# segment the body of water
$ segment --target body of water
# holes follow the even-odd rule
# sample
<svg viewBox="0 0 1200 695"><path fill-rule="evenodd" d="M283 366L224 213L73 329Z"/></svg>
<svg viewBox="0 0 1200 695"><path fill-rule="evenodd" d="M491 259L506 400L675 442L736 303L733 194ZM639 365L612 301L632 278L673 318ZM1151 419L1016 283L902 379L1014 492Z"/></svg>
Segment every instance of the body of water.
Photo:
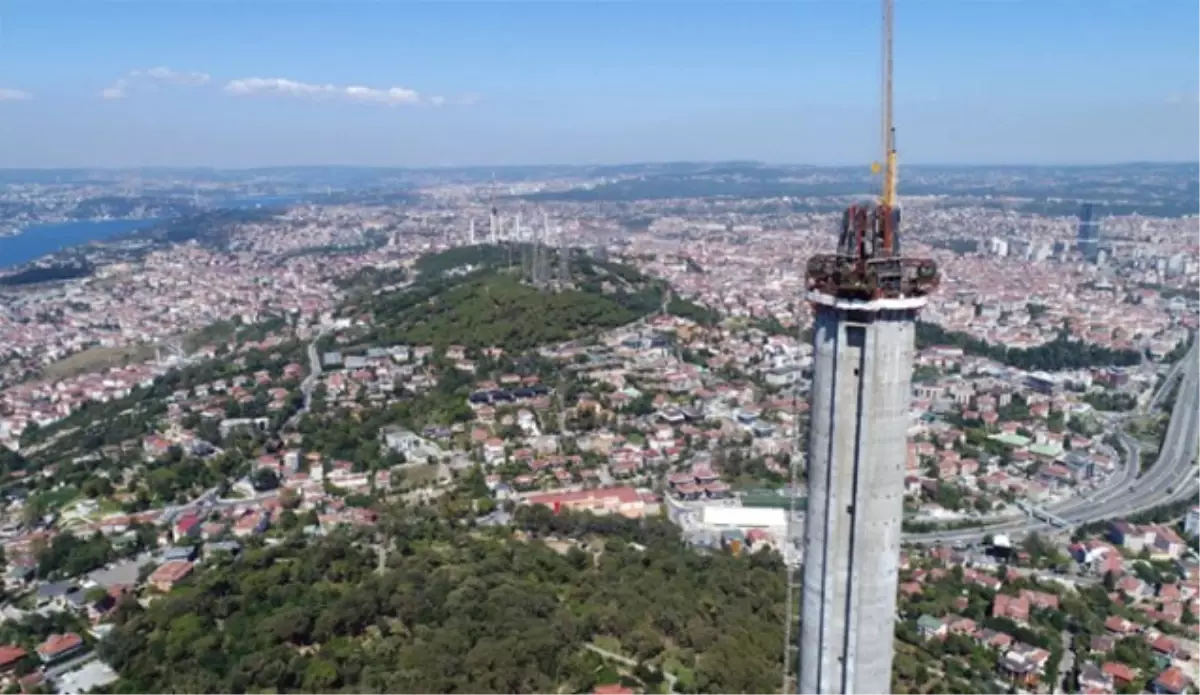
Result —
<svg viewBox="0 0 1200 695"><path fill-rule="evenodd" d="M155 223L155 219L135 220L93 220L31 225L15 236L0 237L0 270L21 265L66 248L109 239L120 234L149 226Z"/></svg>

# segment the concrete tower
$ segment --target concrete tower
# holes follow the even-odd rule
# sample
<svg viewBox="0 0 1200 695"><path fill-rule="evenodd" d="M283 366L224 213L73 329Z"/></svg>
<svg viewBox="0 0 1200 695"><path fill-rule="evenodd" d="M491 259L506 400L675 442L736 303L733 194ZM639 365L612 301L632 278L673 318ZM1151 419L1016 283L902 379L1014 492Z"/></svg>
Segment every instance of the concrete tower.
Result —
<svg viewBox="0 0 1200 695"><path fill-rule="evenodd" d="M864 301L813 291L808 297L814 309L814 374L811 392L810 427L807 474L809 492L805 533L798 693L890 693L893 629L897 586L916 313L925 303L924 297L881 298Z"/></svg>
<svg viewBox="0 0 1200 695"><path fill-rule="evenodd" d="M894 627L916 317L939 280L934 261L902 257L899 234L900 209L896 193L898 172L892 113L892 0L883 0L884 107L882 131L885 163L877 168L884 176L879 201L851 206L844 214L836 254L812 256L807 267L808 298L814 310L814 372L810 401L810 425L807 473L809 494L804 539L798 693L890 693Z"/></svg>

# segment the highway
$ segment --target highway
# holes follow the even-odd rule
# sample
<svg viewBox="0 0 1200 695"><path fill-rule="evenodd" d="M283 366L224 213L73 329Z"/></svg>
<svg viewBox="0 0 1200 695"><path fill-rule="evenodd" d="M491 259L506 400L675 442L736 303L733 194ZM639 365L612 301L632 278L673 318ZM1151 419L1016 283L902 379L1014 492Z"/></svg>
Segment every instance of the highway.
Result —
<svg viewBox="0 0 1200 695"><path fill-rule="evenodd" d="M1122 471L1113 475L1103 487L1086 496L1069 499L1045 508L1049 512L1069 522L1072 526L1128 516L1168 503L1186 499L1200 488L1196 474L1196 459L1200 436L1200 342L1196 342L1185 357L1172 367L1162 385L1150 402L1150 407L1158 406L1176 378L1181 379L1179 393L1157 460L1144 476L1140 476L1140 444L1122 431L1118 435L1126 451L1126 461ZM904 542L912 544L963 543L980 542L985 535L1003 534L1017 537L1037 530L1055 531L1050 525L1034 519L1024 518L969 528L904 535Z"/></svg>

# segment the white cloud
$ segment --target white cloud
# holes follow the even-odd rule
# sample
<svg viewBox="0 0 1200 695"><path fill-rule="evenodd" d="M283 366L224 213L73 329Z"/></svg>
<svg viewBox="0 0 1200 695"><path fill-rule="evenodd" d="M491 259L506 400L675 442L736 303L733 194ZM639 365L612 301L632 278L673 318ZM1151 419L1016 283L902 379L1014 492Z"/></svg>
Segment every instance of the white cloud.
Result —
<svg viewBox="0 0 1200 695"><path fill-rule="evenodd" d="M128 96L128 91L129 85L127 79L119 79L110 86L102 90L100 94L102 98L110 100L122 99Z"/></svg>
<svg viewBox="0 0 1200 695"><path fill-rule="evenodd" d="M180 86L201 86L210 82L211 78L208 74L200 72L186 72L176 71L166 67L156 67L154 68L133 70L117 80L111 85L101 91L100 96L105 99L114 100L128 97L132 88L139 84L152 87L159 84L166 84Z"/></svg>
<svg viewBox="0 0 1200 695"><path fill-rule="evenodd" d="M196 86L207 84L211 79L208 74L200 72L185 72L175 71L166 67L157 67L142 71L135 70L129 74L135 77L144 76L159 81L177 85Z"/></svg>
<svg viewBox="0 0 1200 695"><path fill-rule="evenodd" d="M1194 104L1200 102L1200 95L1196 94L1190 94L1173 92L1168 95L1167 100L1168 104Z"/></svg>
<svg viewBox="0 0 1200 695"><path fill-rule="evenodd" d="M32 99L33 95L26 91L16 89L0 88L0 101L23 101Z"/></svg>
<svg viewBox="0 0 1200 695"><path fill-rule="evenodd" d="M227 94L235 96L274 96L315 99L336 99L355 102L397 105L427 104L437 106L446 102L445 98L438 96L424 97L414 90L401 87L379 88L352 85L316 84L300 82L284 78L261 78L253 77L230 81L223 89Z"/></svg>

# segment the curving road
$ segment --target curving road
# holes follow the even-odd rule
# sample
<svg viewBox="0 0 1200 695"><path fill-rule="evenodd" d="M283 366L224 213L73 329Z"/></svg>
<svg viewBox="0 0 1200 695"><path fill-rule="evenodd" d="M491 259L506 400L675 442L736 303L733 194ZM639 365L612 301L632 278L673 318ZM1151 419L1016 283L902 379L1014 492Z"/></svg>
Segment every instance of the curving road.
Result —
<svg viewBox="0 0 1200 695"><path fill-rule="evenodd" d="M322 369L317 349L317 344L323 336L329 332L329 328L321 328L308 345L306 349L310 364L310 371L300 385L303 396L303 406L285 423L285 427L295 427L303 415L310 409L313 391L322 373Z"/></svg>
<svg viewBox="0 0 1200 695"><path fill-rule="evenodd" d="M1132 515L1167 503L1183 500L1195 494L1200 487L1196 474L1197 451L1200 439L1200 342L1196 343L1185 357L1172 368L1159 391L1150 402L1151 407L1156 406L1169 391L1175 378L1181 379L1179 393L1157 461L1144 475L1140 475L1140 444L1121 430L1118 435L1126 451L1126 462L1122 471L1111 476L1104 486L1085 497L1076 497L1045 508L1049 512L1067 521L1073 526ZM1047 524L1028 517L970 528L905 535L904 542L914 544L955 543L972 543L981 541L984 536L1000 533L1017 536L1041 529L1054 530Z"/></svg>

